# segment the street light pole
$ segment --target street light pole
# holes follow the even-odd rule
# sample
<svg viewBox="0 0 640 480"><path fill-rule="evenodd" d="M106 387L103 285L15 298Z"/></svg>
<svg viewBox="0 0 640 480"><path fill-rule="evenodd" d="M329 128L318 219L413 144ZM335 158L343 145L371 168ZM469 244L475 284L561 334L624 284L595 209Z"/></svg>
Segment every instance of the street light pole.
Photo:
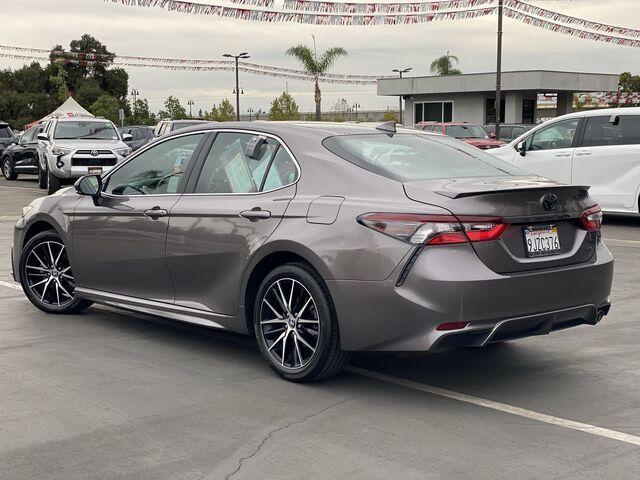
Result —
<svg viewBox="0 0 640 480"><path fill-rule="evenodd" d="M399 124L403 126L403 112L402 99L402 95L399 95ZM393 69L392 72L397 73L399 74L399 78L402 79L403 78L403 74L408 72L412 70L412 69L413 68L409 67L408 68L400 69Z"/></svg>
<svg viewBox="0 0 640 480"><path fill-rule="evenodd" d="M497 56L496 81L495 122L495 138L499 140L500 136L501 110L501 75L502 53L503 21L503 0L498 0L498 19L497 42Z"/></svg>
<svg viewBox="0 0 640 480"><path fill-rule="evenodd" d="M237 55L228 54L228 53L223 54L223 57L231 58L235 58L235 79L236 85L235 89L236 97L236 117L237 121L240 121L240 102L239 98L240 94L239 81L239 70L238 72L239 59L246 59L251 58L246 51Z"/></svg>
<svg viewBox="0 0 640 480"><path fill-rule="evenodd" d="M192 107L194 104L193 100L190 99L187 103L187 104L189 107L189 117L192 118Z"/></svg>
<svg viewBox="0 0 640 480"><path fill-rule="evenodd" d="M358 108L360 108L360 105L357 103L356 102L353 106L353 107L355 111L355 122L359 121L358 120Z"/></svg>
<svg viewBox="0 0 640 480"><path fill-rule="evenodd" d="M133 97L133 110L134 116L136 113L136 106L137 96L139 95L139 91L136 89L132 89L131 94Z"/></svg>

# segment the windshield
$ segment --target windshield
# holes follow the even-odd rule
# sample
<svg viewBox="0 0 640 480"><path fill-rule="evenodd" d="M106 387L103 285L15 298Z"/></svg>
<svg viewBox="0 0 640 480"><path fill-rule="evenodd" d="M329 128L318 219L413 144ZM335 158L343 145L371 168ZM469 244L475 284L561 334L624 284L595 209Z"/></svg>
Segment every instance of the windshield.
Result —
<svg viewBox="0 0 640 480"><path fill-rule="evenodd" d="M348 161L375 173L403 182L407 181L452 178L528 175L527 173L472 146L458 140L441 136L410 134L396 134L391 136L383 134L365 134L329 137L322 142L328 150Z"/></svg>
<svg viewBox="0 0 640 480"><path fill-rule="evenodd" d="M477 125L452 125L446 127L446 134L458 138L488 138L487 134L483 128Z"/></svg>
<svg viewBox="0 0 640 480"><path fill-rule="evenodd" d="M119 140L118 134L112 123L103 121L93 121L81 120L79 121L66 121L57 123L54 134L54 139L88 139L111 140Z"/></svg>

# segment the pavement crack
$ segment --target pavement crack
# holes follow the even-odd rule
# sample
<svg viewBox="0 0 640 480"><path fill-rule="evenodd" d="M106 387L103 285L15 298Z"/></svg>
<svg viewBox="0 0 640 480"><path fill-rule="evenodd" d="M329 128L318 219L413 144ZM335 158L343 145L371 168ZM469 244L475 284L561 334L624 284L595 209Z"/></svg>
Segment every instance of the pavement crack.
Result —
<svg viewBox="0 0 640 480"><path fill-rule="evenodd" d="M290 422L282 426L268 432L253 451L249 454L240 458L238 461L237 467L232 472L225 476L225 480L228 480L240 472L244 463L257 455L263 447L272 437L272 436L293 426L301 424L313 418L321 415L332 409L342 405L352 399L346 399L332 404L314 413L306 415L299 419Z"/></svg>

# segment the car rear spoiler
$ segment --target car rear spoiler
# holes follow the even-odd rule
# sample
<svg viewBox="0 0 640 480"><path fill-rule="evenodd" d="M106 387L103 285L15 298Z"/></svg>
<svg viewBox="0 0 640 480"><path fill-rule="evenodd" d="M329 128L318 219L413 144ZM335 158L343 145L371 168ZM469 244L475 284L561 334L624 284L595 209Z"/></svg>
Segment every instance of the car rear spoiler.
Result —
<svg viewBox="0 0 640 480"><path fill-rule="evenodd" d="M485 190L456 191L448 190L439 190L434 192L438 194L453 199L463 198L484 195L501 193L515 191L549 190L554 190L571 188L580 192L586 197L591 186L577 185L550 185L548 186L521 186L505 187L493 189Z"/></svg>

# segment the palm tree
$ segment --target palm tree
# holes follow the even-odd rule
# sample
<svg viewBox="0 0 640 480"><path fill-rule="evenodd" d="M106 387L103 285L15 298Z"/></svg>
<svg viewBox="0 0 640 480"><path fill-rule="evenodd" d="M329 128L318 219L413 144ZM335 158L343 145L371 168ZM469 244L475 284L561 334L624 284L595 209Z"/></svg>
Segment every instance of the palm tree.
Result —
<svg viewBox="0 0 640 480"><path fill-rule="evenodd" d="M318 58L317 53L315 50L315 44L313 51L305 45L301 44L297 46L289 48L286 53L297 58L308 74L314 76L315 88L316 120L321 120L321 92L319 86L319 76L323 75L335 62L338 57L347 55L347 51L340 47L333 47L328 49Z"/></svg>
<svg viewBox="0 0 640 480"><path fill-rule="evenodd" d="M430 68L431 73L441 76L448 75L452 75L461 74L460 70L456 68L453 68L454 63L458 64L459 59L448 51L447 50L446 54L437 58L431 63Z"/></svg>

